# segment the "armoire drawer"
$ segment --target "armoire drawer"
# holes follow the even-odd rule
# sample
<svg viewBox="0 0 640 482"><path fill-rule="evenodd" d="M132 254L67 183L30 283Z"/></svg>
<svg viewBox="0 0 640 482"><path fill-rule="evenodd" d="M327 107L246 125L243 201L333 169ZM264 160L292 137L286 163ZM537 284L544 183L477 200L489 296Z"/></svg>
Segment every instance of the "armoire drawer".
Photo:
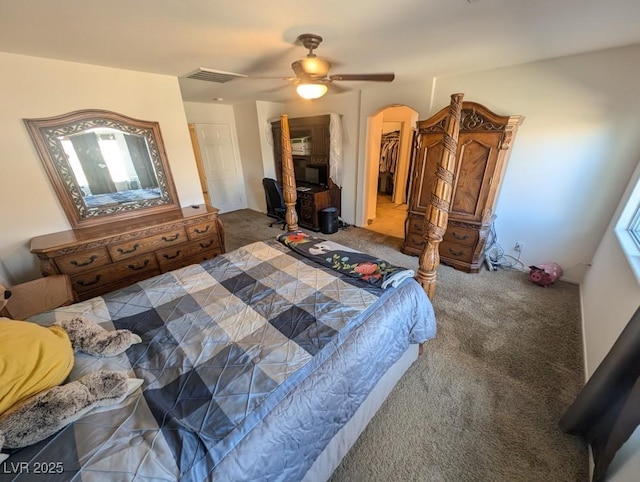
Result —
<svg viewBox="0 0 640 482"><path fill-rule="evenodd" d="M466 262L470 262L472 257L473 251L473 247L450 242L442 241L439 247L439 252L440 256Z"/></svg>
<svg viewBox="0 0 640 482"><path fill-rule="evenodd" d="M449 224L442 241L446 241L457 244L462 244L468 246L475 246L477 239L478 235L478 231L473 229L456 226Z"/></svg>
<svg viewBox="0 0 640 482"><path fill-rule="evenodd" d="M130 276L135 276L153 271L159 271L155 256L152 252L148 254L126 260L96 269L87 271L71 276L72 287L77 293L81 293L95 289L126 278Z"/></svg>
<svg viewBox="0 0 640 482"><path fill-rule="evenodd" d="M71 275L83 272L110 264L111 260L106 248L102 247L97 249L82 251L68 255L60 256L54 259L60 273Z"/></svg>
<svg viewBox="0 0 640 482"><path fill-rule="evenodd" d="M412 213L408 215L409 232L416 233L422 235L426 232L424 227L425 223L425 218L423 214L414 214Z"/></svg>
<svg viewBox="0 0 640 482"><path fill-rule="evenodd" d="M157 251L156 254L158 262L162 269L168 265L177 264L183 260L192 258L201 252L209 250L214 250L219 248L217 238L211 237L209 238L204 238Z"/></svg>
<svg viewBox="0 0 640 482"><path fill-rule="evenodd" d="M407 236L405 244L410 247L421 250L426 244L426 240L422 234L411 233Z"/></svg>
<svg viewBox="0 0 640 482"><path fill-rule="evenodd" d="M136 256L151 252L169 246L182 243L186 241L186 234L183 227L179 227L159 234L137 239L123 243L115 244L108 247L109 253L114 262L127 259Z"/></svg>

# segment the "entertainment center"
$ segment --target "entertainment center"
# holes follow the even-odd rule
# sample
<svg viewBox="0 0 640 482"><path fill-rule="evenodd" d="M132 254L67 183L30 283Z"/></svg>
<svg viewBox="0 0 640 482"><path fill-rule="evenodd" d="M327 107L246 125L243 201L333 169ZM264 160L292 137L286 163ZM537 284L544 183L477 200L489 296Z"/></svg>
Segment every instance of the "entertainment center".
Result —
<svg viewBox="0 0 640 482"><path fill-rule="evenodd" d="M289 119L290 134L292 139L292 153L296 184L298 188L298 202L296 208L298 213L300 226L309 229L316 231L320 230L319 213L324 208L335 207L340 215L341 203L341 189L329 178L330 120L330 115L313 116ZM282 183L282 161L281 132L280 121L272 122L274 146L275 169L278 183Z"/></svg>

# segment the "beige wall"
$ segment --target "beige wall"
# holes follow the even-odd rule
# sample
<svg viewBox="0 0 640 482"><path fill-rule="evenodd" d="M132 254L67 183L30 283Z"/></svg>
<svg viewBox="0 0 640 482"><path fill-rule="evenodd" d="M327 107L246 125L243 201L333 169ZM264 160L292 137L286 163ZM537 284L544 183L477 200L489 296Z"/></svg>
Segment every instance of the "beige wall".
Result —
<svg viewBox="0 0 640 482"><path fill-rule="evenodd" d="M234 111L237 121L238 136L240 144L240 153L243 166L244 178L244 182L247 189L247 206L251 209L263 212L266 212L266 205L261 182L263 175L262 153L260 143L259 125L256 104L255 102L246 102L241 104L237 104L233 106Z"/></svg>
<svg viewBox="0 0 640 482"><path fill-rule="evenodd" d="M273 179L277 178L275 171L275 164L273 146L273 141L271 133L271 126L270 122L279 118L284 112L284 104L280 103L268 102L261 101L256 103L256 107L258 120L258 131L260 138L260 142L263 164L263 171L264 177L269 177Z"/></svg>
<svg viewBox="0 0 640 482"><path fill-rule="evenodd" d="M21 119L46 117L89 108L112 110L135 118L159 122L171 169L181 204L187 205L204 201L200 189L181 96L177 79L172 77L4 53L0 53L0 91L2 95L2 107L0 111L0 145L2 172L0 179L0 202L2 206L2 233L0 237L0 258L7 283L14 284L40 276L36 258L29 251L29 241L33 236L69 229L70 227Z"/></svg>

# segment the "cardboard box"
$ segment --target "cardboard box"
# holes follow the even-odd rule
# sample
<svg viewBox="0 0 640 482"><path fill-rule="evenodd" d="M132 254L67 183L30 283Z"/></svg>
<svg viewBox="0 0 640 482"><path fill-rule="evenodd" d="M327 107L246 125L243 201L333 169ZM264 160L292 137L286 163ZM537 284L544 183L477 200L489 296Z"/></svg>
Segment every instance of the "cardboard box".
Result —
<svg viewBox="0 0 640 482"><path fill-rule="evenodd" d="M31 316L66 305L72 304L75 300L71 285L70 278L65 275L54 275L15 285L7 288L12 292L12 296L7 300L7 305L0 312L0 316L4 316L12 319L23 320Z"/></svg>

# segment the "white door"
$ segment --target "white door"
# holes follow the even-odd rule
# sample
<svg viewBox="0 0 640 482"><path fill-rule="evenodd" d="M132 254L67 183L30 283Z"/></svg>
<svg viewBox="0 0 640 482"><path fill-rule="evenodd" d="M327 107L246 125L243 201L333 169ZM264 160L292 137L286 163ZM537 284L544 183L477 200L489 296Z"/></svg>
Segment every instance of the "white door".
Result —
<svg viewBox="0 0 640 482"><path fill-rule="evenodd" d="M221 213L237 210L245 207L245 201L244 185L241 173L241 167L235 154L230 126L226 124L196 124L196 129L208 190L212 205L219 209Z"/></svg>

